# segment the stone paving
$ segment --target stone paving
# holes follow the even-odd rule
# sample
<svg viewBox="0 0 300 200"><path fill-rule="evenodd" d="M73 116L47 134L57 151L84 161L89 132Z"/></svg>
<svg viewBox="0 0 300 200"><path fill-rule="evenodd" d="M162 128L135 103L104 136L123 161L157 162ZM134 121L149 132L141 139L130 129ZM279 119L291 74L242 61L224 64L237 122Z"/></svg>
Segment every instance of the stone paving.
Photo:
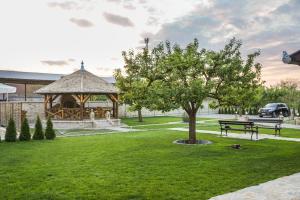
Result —
<svg viewBox="0 0 300 200"><path fill-rule="evenodd" d="M258 134L258 140L265 139L280 140L291 141L300 142L300 138L293 138L283 137L266 134ZM251 136L248 132L247 134L240 133L242 134L236 133L232 133L228 132L228 136L223 135L222 137L235 138L240 139L244 139L248 140L252 137ZM196 132L203 133L213 134L216 135L220 135L220 133L219 131L201 130L196 130ZM188 129L186 128L168 128L169 130L184 131L188 131ZM253 138L253 140L256 140L256 137L254 133Z"/></svg>
<svg viewBox="0 0 300 200"><path fill-rule="evenodd" d="M249 187L230 193L225 194L211 198L210 200L300 200L300 173L297 173L292 175L283 177L254 186Z"/></svg>

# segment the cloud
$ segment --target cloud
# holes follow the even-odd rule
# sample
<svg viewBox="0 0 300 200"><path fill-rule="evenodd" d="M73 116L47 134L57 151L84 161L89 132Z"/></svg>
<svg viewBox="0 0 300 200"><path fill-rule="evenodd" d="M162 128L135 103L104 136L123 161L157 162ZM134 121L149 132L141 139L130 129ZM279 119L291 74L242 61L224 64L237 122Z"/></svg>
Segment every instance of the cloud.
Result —
<svg viewBox="0 0 300 200"><path fill-rule="evenodd" d="M147 0L139 0L138 2L141 4L146 4L147 2Z"/></svg>
<svg viewBox="0 0 300 200"><path fill-rule="evenodd" d="M75 24L80 27L86 28L94 26L93 25L93 23L88 20L85 19L71 18L70 21L71 22Z"/></svg>
<svg viewBox="0 0 300 200"><path fill-rule="evenodd" d="M127 3L129 4L125 4L122 6L126 9L130 10L134 10L137 8L131 4Z"/></svg>
<svg viewBox="0 0 300 200"><path fill-rule="evenodd" d="M71 62L75 62L76 60L72 58L69 58L68 61Z"/></svg>
<svg viewBox="0 0 300 200"><path fill-rule="evenodd" d="M113 24L114 24L125 27L133 27L134 25L133 23L129 18L118 15L113 14L105 12L104 14L103 12L103 15L107 21Z"/></svg>
<svg viewBox="0 0 300 200"><path fill-rule="evenodd" d="M53 66L64 66L69 64L67 61L63 60L44 60L42 61L41 62L41 63L46 65Z"/></svg>
<svg viewBox="0 0 300 200"><path fill-rule="evenodd" d="M147 20L146 24L152 26L157 26L159 23L159 19L156 17L150 16Z"/></svg>
<svg viewBox="0 0 300 200"><path fill-rule="evenodd" d="M300 71L299 66L287 66L282 63L281 58L282 51L286 50L291 54L300 48L300 26L299 22L300 18L300 0L271 0L264 4L257 0L230 1L224 0L215 0L210 6L206 7L199 3L191 12L171 22L163 24L160 29L149 40L156 42L167 40L177 43L181 45L185 45L193 40L193 38L198 38L200 46L209 49L217 50L221 49L228 40L234 36L243 41L243 46L242 51L243 55L253 52L254 50L261 49L262 53L258 60L263 66L264 78L274 81L275 79L279 81L281 76L286 77L281 73L285 70L294 71L288 75L292 77L300 76Z"/></svg>
<svg viewBox="0 0 300 200"><path fill-rule="evenodd" d="M109 2L117 3L121 3L121 0L106 0Z"/></svg>
<svg viewBox="0 0 300 200"><path fill-rule="evenodd" d="M52 2L48 3L48 6L51 7L56 7L66 10L70 10L78 8L78 4L76 2L72 1L67 1L63 2Z"/></svg>

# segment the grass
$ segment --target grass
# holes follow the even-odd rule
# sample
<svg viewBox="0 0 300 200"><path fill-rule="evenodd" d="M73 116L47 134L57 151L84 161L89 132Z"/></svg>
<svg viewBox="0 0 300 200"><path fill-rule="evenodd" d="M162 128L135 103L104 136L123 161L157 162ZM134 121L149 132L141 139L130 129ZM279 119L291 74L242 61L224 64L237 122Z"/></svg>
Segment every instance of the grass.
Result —
<svg viewBox="0 0 300 200"><path fill-rule="evenodd" d="M114 130L106 129L100 129L94 130L96 129L72 129L68 130L61 130L59 131L65 135L76 135L87 134L102 133L112 132Z"/></svg>
<svg viewBox="0 0 300 200"><path fill-rule="evenodd" d="M152 130L161 129L174 128L179 127L184 128L188 128L188 124L182 122L180 117L168 117L162 116L164 117L145 117L143 122L138 122L137 118L130 118L122 119L122 122L128 125L132 126L136 129ZM197 122L201 122L196 125L196 129L201 130L221 131L218 123L218 119L206 118L197 118ZM283 128L281 131L281 136L283 137L296 138L300 138L300 129ZM275 131L271 129L269 129L259 128L259 133L262 134L267 134L274 135ZM243 132L237 131L229 131L232 132L239 133L243 134ZM166 124L170 122L179 122L175 124L169 123L171 124ZM161 120L160 122L158 121Z"/></svg>
<svg viewBox="0 0 300 200"><path fill-rule="evenodd" d="M279 136L283 137L296 138L300 138L300 129L283 128L281 131L281 135ZM199 124L195 127L200 130L205 130L220 131L219 124L215 123L216 124L210 124L204 123L206 124ZM268 134L273 135L275 134L275 130L271 129L259 128L259 134ZM239 131L229 131L231 132L244 134L243 132Z"/></svg>
<svg viewBox="0 0 300 200"><path fill-rule="evenodd" d="M283 141L269 140L251 141L217 137L216 135L198 133L198 138L210 140L214 143L210 145L177 145L172 143L175 139L187 138L187 132L171 131L166 128L173 127L188 127L187 123L150 125L158 122L160 118L165 122L176 120L172 117L159 117L158 119L152 118L145 119L145 126L140 126L131 119L127 119L126 123L135 124L134 128L140 128L144 131L128 133L120 133L79 137L72 137L58 138L53 141L37 141L8 143L0 142L0 189L1 199L121 199L207 199L214 196L230 192L295 173L300 171L300 143ZM215 120L208 120L203 124L197 124L197 129L212 130L219 130ZM238 150L230 148L231 144L241 144L242 148ZM298 132L291 129L288 134L298 134ZM73 130L73 132L79 133L83 130Z"/></svg>
<svg viewBox="0 0 300 200"><path fill-rule="evenodd" d="M207 134L199 134L200 138L211 140L214 144L203 146L189 146L172 144L173 141L179 138L186 138L187 134L182 132L159 130L132 133L65 138L58 138L53 141L39 141L8 143L0 143L0 185L0 191L2 199L207 199L214 196L236 190L300 171L300 143L264 140L255 142L251 141L222 138ZM236 143L243 145L241 150L235 150L228 146Z"/></svg>
<svg viewBox="0 0 300 200"><path fill-rule="evenodd" d="M158 116L154 117L145 117L143 118L143 122L139 122L137 117L129 118L122 118L122 122L130 126L143 125L156 124L160 124L172 122L181 122L182 120L182 118L181 117L163 116Z"/></svg>

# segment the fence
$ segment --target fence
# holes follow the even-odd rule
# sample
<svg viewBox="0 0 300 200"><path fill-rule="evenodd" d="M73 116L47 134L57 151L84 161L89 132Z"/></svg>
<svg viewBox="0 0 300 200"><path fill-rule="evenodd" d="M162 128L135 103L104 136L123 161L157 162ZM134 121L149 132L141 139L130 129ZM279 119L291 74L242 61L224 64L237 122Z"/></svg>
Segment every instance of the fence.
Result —
<svg viewBox="0 0 300 200"><path fill-rule="evenodd" d="M0 125L3 126L7 126L10 118L14 119L16 126L17 129L20 129L21 125L22 119L25 113L23 112L22 111L22 103L18 102L1 102L0 105Z"/></svg>

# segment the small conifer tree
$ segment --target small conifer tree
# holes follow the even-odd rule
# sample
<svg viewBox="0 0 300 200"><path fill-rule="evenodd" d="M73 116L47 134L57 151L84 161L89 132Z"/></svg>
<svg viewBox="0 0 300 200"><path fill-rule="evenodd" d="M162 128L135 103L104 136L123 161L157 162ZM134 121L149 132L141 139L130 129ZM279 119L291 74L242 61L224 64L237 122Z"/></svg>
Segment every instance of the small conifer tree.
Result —
<svg viewBox="0 0 300 200"><path fill-rule="evenodd" d="M55 132L53 128L53 124L50 117L47 119L47 124L45 132L45 135L46 139L51 140L53 140L56 136Z"/></svg>
<svg viewBox="0 0 300 200"><path fill-rule="evenodd" d="M250 106L249 111L249 115L253 115L252 108Z"/></svg>
<svg viewBox="0 0 300 200"><path fill-rule="evenodd" d="M16 140L17 135L15 123L13 119L11 118L10 118L7 128L6 127L5 140L7 142L15 142Z"/></svg>
<svg viewBox="0 0 300 200"><path fill-rule="evenodd" d="M44 139L44 135L41 121L39 116L38 115L36 121L35 125L35 129L33 137L34 140L42 140Z"/></svg>
<svg viewBox="0 0 300 200"><path fill-rule="evenodd" d="M294 108L292 108L293 116L296 116L296 109Z"/></svg>
<svg viewBox="0 0 300 200"><path fill-rule="evenodd" d="M30 130L27 118L25 117L22 123L21 128L20 134L19 136L19 140L22 141L29 141L31 138Z"/></svg>
<svg viewBox="0 0 300 200"><path fill-rule="evenodd" d="M224 109L224 114L228 114L228 111L226 106Z"/></svg>

